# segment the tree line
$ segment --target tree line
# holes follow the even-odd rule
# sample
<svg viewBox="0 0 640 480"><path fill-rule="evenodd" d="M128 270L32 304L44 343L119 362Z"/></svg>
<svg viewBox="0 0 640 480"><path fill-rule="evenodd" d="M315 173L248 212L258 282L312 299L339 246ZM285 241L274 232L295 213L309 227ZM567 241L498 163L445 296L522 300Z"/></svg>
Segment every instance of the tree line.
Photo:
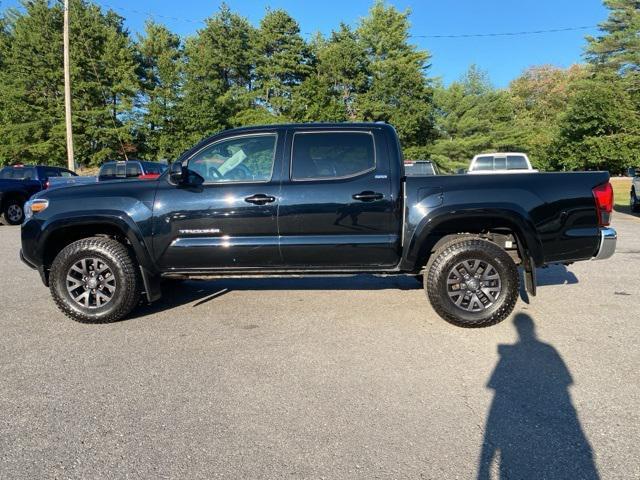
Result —
<svg viewBox="0 0 640 480"><path fill-rule="evenodd" d="M108 159L131 157L153 160L172 159L204 137L224 129L253 124L323 121L387 121L397 128L407 159L433 159L445 172L466 166L473 155L491 150L528 152L535 166L544 170L607 169L615 173L640 163L640 3L636 0L604 0L611 13L601 25L601 36L586 38L584 63L565 69L548 66L532 66L502 90L492 86L486 73L473 65L461 79L446 86L430 74L430 53L410 43L410 13L377 0L355 28L342 23L328 36L317 34L306 41L296 20L282 9L267 10L257 26L223 4L194 35L183 39L158 22L147 21L143 34L130 35L121 15L85 0L71 0L70 19L72 102L76 164L93 167ZM65 164L62 40L63 9L59 2L24 0L21 9L6 9L0 16L0 164L20 163Z"/></svg>

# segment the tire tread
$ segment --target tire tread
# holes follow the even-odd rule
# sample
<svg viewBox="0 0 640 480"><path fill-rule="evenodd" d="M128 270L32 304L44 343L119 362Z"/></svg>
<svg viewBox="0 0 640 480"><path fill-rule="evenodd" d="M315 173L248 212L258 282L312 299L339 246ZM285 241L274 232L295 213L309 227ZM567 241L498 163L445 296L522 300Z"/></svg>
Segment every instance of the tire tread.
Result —
<svg viewBox="0 0 640 480"><path fill-rule="evenodd" d="M141 279L139 270L129 251L125 245L114 239L102 237L88 237L71 243L60 252L53 261L50 273L50 289L53 299L57 306L67 317L82 323L110 323L121 319L131 312L139 302L141 290ZM125 301L120 304L118 308L105 315L99 316L88 315L71 308L66 300L57 294L56 285L61 273L66 277L66 273L60 270L68 257L89 250L98 254L102 251L112 256L122 269L125 275L125 281L130 284L123 286L121 291L125 296Z"/></svg>
<svg viewBox="0 0 640 480"><path fill-rule="evenodd" d="M519 294L519 276L517 268L510 256L499 246L489 241L481 239L458 238L444 244L432 256L428 264L429 268L426 274L425 290L433 308L444 320L457 326L468 328L482 328L497 324L510 315L516 305ZM506 299L499 308L487 317L480 317L476 320L469 320L463 319L451 313L445 306L444 302L450 302L449 298L438 291L437 283L440 277L442 266L450 260L453 256L469 250L480 250L494 257L501 256L507 267L508 282L516 287L506 291Z"/></svg>

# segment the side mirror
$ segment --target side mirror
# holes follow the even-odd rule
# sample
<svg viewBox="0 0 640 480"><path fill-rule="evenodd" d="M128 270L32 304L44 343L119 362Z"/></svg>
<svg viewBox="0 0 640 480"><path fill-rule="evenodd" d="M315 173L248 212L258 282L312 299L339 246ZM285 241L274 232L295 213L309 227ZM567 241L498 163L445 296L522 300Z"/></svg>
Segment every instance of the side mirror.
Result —
<svg viewBox="0 0 640 480"><path fill-rule="evenodd" d="M184 169L183 165L181 161L176 161L171 164L169 174L170 178L173 183L179 184L183 182L184 176Z"/></svg>

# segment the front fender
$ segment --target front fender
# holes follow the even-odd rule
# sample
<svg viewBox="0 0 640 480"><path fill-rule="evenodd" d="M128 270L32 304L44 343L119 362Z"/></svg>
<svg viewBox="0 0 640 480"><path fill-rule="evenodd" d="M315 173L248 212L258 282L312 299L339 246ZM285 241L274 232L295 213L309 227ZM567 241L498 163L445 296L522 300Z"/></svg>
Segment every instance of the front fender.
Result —
<svg viewBox="0 0 640 480"><path fill-rule="evenodd" d="M103 210L89 213L78 213L71 216L63 214L51 217L42 226L42 232L38 242L39 245L45 245L52 235L59 233L62 229L81 227L85 226L89 229L98 226L112 227L121 233L128 241L133 249L139 264L145 268L151 271L155 270L150 250L150 242L145 241L145 237L139 225L127 214L122 211L116 210Z"/></svg>

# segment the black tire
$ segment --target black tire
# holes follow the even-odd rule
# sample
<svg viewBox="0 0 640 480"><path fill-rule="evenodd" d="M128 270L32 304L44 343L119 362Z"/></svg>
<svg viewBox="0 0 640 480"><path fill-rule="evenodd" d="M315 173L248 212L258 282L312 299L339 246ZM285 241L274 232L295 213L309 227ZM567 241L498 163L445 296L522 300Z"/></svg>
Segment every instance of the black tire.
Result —
<svg viewBox="0 0 640 480"><path fill-rule="evenodd" d="M459 239L445 244L430 258L425 285L425 291L435 311L446 321L458 326L470 328L477 328L490 326L498 323L508 317L515 307L519 294L519 277L517 268L512 258L502 248L491 242L480 239ZM470 294L477 293L475 298L479 301L481 297L487 300L486 306L479 306L480 311L472 311L465 309L465 305L457 306L450 294L456 295L456 291L450 293L450 286L448 280L452 274L457 275L452 270L464 261L470 261L472 266L477 265L476 270L485 268L480 265L491 265L497 274L501 288L495 299L490 299L476 284L476 290L469 289ZM464 289L468 287L463 283ZM469 282L473 281L472 277Z"/></svg>
<svg viewBox="0 0 640 480"><path fill-rule="evenodd" d="M632 190L630 194L630 207L632 212L640 212L640 200L637 196L635 190Z"/></svg>
<svg viewBox="0 0 640 480"><path fill-rule="evenodd" d="M11 225L20 225L24 220L24 203L18 199L7 199L4 203L2 209L2 218L4 223Z"/></svg>
<svg viewBox="0 0 640 480"><path fill-rule="evenodd" d="M53 261L49 277L51 294L59 309L70 318L83 323L105 323L117 321L128 315L139 302L142 288L142 283L138 266L125 245L113 239L101 237L90 237L73 242L62 250ZM83 271L91 271L91 262L94 266L94 274L101 272L95 268L96 263L101 268L107 268L106 275L112 283L113 291L101 290L112 297L102 305L94 292L106 285L101 285L96 289L81 284L75 290L69 291L75 285L67 279L69 275L79 275L75 282L83 282L84 276L76 267L84 263ZM88 297L82 300L89 305L84 305L72 296L86 292Z"/></svg>

